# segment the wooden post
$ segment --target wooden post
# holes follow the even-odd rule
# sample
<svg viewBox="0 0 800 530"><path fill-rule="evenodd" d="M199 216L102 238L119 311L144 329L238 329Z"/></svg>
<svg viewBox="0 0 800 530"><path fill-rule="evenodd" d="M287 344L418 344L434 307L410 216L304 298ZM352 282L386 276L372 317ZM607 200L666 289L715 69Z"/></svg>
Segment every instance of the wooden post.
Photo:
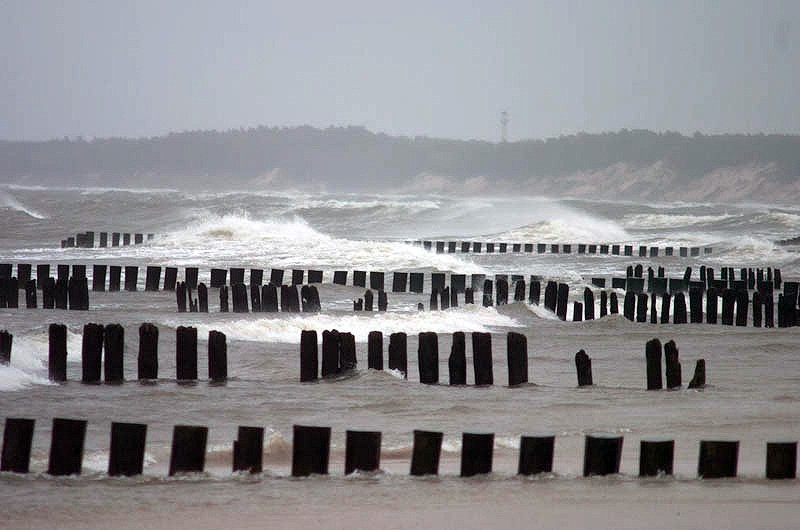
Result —
<svg viewBox="0 0 800 530"><path fill-rule="evenodd" d="M281 312L292 312L296 313L300 312L298 292L296 286L282 285L281 288Z"/></svg>
<svg viewBox="0 0 800 530"><path fill-rule="evenodd" d="M105 291L105 285L107 266L105 265L93 265L93 275L92 290L95 292L101 292Z"/></svg>
<svg viewBox="0 0 800 530"><path fill-rule="evenodd" d="M636 321L639 323L643 323L647 322L648 295L644 293L639 293L637 296L637 302Z"/></svg>
<svg viewBox="0 0 800 530"><path fill-rule="evenodd" d="M705 365L705 361L701 359L696 362L694 375L688 386L689 389L704 388L706 383Z"/></svg>
<svg viewBox="0 0 800 530"><path fill-rule="evenodd" d="M721 440L704 440L700 442L700 452L698 462L698 476L701 478L715 478L736 477L737 473L738 463L739 441Z"/></svg>
<svg viewBox="0 0 800 530"><path fill-rule="evenodd" d="M159 331L157 327L150 323L142 323L139 328L138 376L138 379L143 380L151 379L153 380L158 378L158 345Z"/></svg>
<svg viewBox="0 0 800 530"><path fill-rule="evenodd" d="M369 311L369 312L373 311L373 302L374 298L373 294L371 290L367 289L365 292L363 300L364 300L364 311Z"/></svg>
<svg viewBox="0 0 800 530"><path fill-rule="evenodd" d="M674 440L662 438L650 438L640 440L639 477L657 476L658 474L669 475L673 475L674 447Z"/></svg>
<svg viewBox="0 0 800 530"><path fill-rule="evenodd" d="M261 312L261 284L251 283L249 287L250 295L250 302L253 312ZM306 308L305 298L304 300L303 306L304 312Z"/></svg>
<svg viewBox="0 0 800 530"><path fill-rule="evenodd" d="M238 426L237 439L233 443L233 471L247 471L253 474L262 472L263 466L263 449L264 427L258 427Z"/></svg>
<svg viewBox="0 0 800 530"><path fill-rule="evenodd" d="M439 375L438 372L439 368L438 363L438 335L434 332L421 332L418 337L418 361L420 382L424 384L438 384Z"/></svg>
<svg viewBox="0 0 800 530"><path fill-rule="evenodd" d="M439 466L443 433L439 432L414 430L413 435L413 448L410 474L413 476L437 475Z"/></svg>
<svg viewBox="0 0 800 530"><path fill-rule="evenodd" d="M161 267L157 266L147 266L146 271L145 287L145 291L150 291L157 292L159 289L161 274Z"/></svg>
<svg viewBox="0 0 800 530"><path fill-rule="evenodd" d="M176 425L173 429L173 434L169 470L169 475L173 476L178 473L204 472L208 428L203 426L196 426Z"/></svg>
<svg viewBox="0 0 800 530"><path fill-rule="evenodd" d="M631 321L634 321L636 301L636 295L631 291L626 291L624 299L624 303L623 310L625 318Z"/></svg>
<svg viewBox="0 0 800 530"><path fill-rule="evenodd" d="M748 314L749 298L747 290L738 290L736 293L736 318L735 322L736 326L747 326ZM792 305L796 305L796 301L792 301Z"/></svg>
<svg viewBox="0 0 800 530"><path fill-rule="evenodd" d="M164 280L163 291L174 291L177 280L177 275L178 269L175 267L165 267L164 276Z"/></svg>
<svg viewBox="0 0 800 530"><path fill-rule="evenodd" d="M375 431L360 431L346 430L345 470L345 476L357 471L373 472L379 470L380 466L381 432Z"/></svg>
<svg viewBox="0 0 800 530"><path fill-rule="evenodd" d="M594 300L594 295L591 289L590 290L587 286L584 290L584 302L585 320L594 320L594 311L595 307Z"/></svg>
<svg viewBox="0 0 800 530"><path fill-rule="evenodd" d="M15 418L6 418L3 434L3 438L2 457L0 457L0 471L20 473L28 473L35 420L31 419Z"/></svg>
<svg viewBox="0 0 800 530"><path fill-rule="evenodd" d="M527 339L525 335L514 332L508 332L507 337L507 357L509 386L519 385L528 382L528 362Z"/></svg>
<svg viewBox="0 0 800 530"><path fill-rule="evenodd" d="M274 313L279 311L278 297L276 284L268 283L270 284L263 285L261 291L261 306L262 312Z"/></svg>
<svg viewBox="0 0 800 530"><path fill-rule="evenodd" d="M324 377L337 374L340 370L340 336L338 330L325 330L322 334L322 364L321 375Z"/></svg>
<svg viewBox="0 0 800 530"><path fill-rule="evenodd" d="M408 273L404 272L393 272L392 292L406 292L407 288L408 278Z"/></svg>
<svg viewBox="0 0 800 530"><path fill-rule="evenodd" d="M328 466L330 447L331 428L294 425L293 430L292 453L292 477L302 477L314 474L328 474Z"/></svg>
<svg viewBox="0 0 800 530"><path fill-rule="evenodd" d="M475 385L493 385L493 380L492 348L491 337L491 333L485 332L472 332L473 363Z"/></svg>
<svg viewBox="0 0 800 530"><path fill-rule="evenodd" d="M219 288L219 307L220 312L229 312L229 291L227 285L221 285Z"/></svg>
<svg viewBox="0 0 800 530"><path fill-rule="evenodd" d="M451 351L448 361L449 373L449 385L466 385L466 364L465 341L465 332L453 332Z"/></svg>
<svg viewBox="0 0 800 530"><path fill-rule="evenodd" d="M291 286L297 286L302 285L304 282L305 271L302 269L292 269L292 273Z"/></svg>
<svg viewBox="0 0 800 530"><path fill-rule="evenodd" d="M474 475L491 473L492 467L494 437L494 433L468 433L464 432L462 436L461 477L469 477Z"/></svg>
<svg viewBox="0 0 800 530"><path fill-rule="evenodd" d="M529 303L539 306L541 285L538 280L531 280L530 284L529 293Z"/></svg>
<svg viewBox="0 0 800 530"><path fill-rule="evenodd" d="M497 286L496 303L499 307L499 305L507 305L508 301L508 292L509 288L507 280L501 278L496 280Z"/></svg>
<svg viewBox="0 0 800 530"><path fill-rule="evenodd" d="M142 474L143 470L147 425L143 424L111 422L111 433L108 472L109 476L133 476Z"/></svg>
<svg viewBox="0 0 800 530"><path fill-rule="evenodd" d="M673 320L674 324L687 324L687 316L685 298L684 293L679 292L675 294L674 305Z"/></svg>
<svg viewBox="0 0 800 530"><path fill-rule="evenodd" d="M2 330L0 333L0 364L5 365L10 364L11 354L13 342L13 335L6 330Z"/></svg>
<svg viewBox="0 0 800 530"><path fill-rule="evenodd" d="M558 284L557 299L557 306L556 311L558 318L564 321L566 320L567 306L568 302L569 286L564 283Z"/></svg>
<svg viewBox="0 0 800 530"><path fill-rule="evenodd" d="M671 293L664 293L662 297L661 315L660 324L669 324L670 311Z"/></svg>
<svg viewBox="0 0 800 530"><path fill-rule="evenodd" d="M67 336L67 330L65 325L61 324L50 324L49 329L49 342L48 371L49 379L56 382L61 382L66 381Z"/></svg>
<svg viewBox="0 0 800 530"><path fill-rule="evenodd" d="M483 307L491 307L493 304L493 284L492 280L486 279L483 285Z"/></svg>
<svg viewBox="0 0 800 530"><path fill-rule="evenodd" d="M368 335L368 368L379 370L383 370L383 335L381 331L371 331Z"/></svg>
<svg viewBox="0 0 800 530"><path fill-rule="evenodd" d="M766 479L796 479L797 455L797 441L776 441L767 443L766 456Z"/></svg>
<svg viewBox="0 0 800 530"><path fill-rule="evenodd" d="M407 362L407 335L403 332L391 333L388 349L388 364L390 370L398 370L402 372L407 380L408 375Z"/></svg>
<svg viewBox="0 0 800 530"><path fill-rule="evenodd" d="M608 298L607 292L604 290L600 292L600 312L599 314L600 318L607 316Z"/></svg>
<svg viewBox="0 0 800 530"><path fill-rule="evenodd" d="M314 330L301 330L300 355L300 381L304 382L317 380L318 376L318 351L317 332Z"/></svg>
<svg viewBox="0 0 800 530"><path fill-rule="evenodd" d="M583 320L583 304L574 300L573 305L573 322L579 322Z"/></svg>
<svg viewBox="0 0 800 530"><path fill-rule="evenodd" d="M211 329L208 336L208 373L209 379L213 382L221 382L227 380L227 351L226 334Z"/></svg>
<svg viewBox="0 0 800 530"><path fill-rule="evenodd" d="M82 383L100 383L101 371L103 340L103 326L98 324L91 323L84 325L82 340Z"/></svg>
<svg viewBox="0 0 800 530"><path fill-rule="evenodd" d="M584 463L583 468L583 476L603 475L619 473L623 442L623 437L618 435L610 434L593 434L586 436L585 441Z"/></svg>
<svg viewBox="0 0 800 530"><path fill-rule="evenodd" d="M125 291L135 292L137 290L138 276L138 266L125 266Z"/></svg>
<svg viewBox="0 0 800 530"><path fill-rule="evenodd" d="M520 451L518 467L518 474L523 475L532 475L542 473L552 473L555 435L549 434L541 434L543 435L522 436L520 442Z"/></svg>
<svg viewBox="0 0 800 530"><path fill-rule="evenodd" d="M357 366L355 339L352 333L340 332L339 334L340 348L340 370L342 371L355 369Z"/></svg>
<svg viewBox="0 0 800 530"><path fill-rule="evenodd" d="M108 290L111 292L115 292L120 291L121 283L121 275L122 267L120 266L111 265L109 268L109 281Z"/></svg>
<svg viewBox="0 0 800 530"><path fill-rule="evenodd" d="M103 330L104 348L104 380L108 383L122 383L124 379L123 361L124 355L124 328L119 324L107 324Z"/></svg>
<svg viewBox="0 0 800 530"><path fill-rule="evenodd" d="M575 354L575 362L577 374L578 384L579 387L593 385L593 377L592 372L591 359L582 348L580 351Z"/></svg>
<svg viewBox="0 0 800 530"><path fill-rule="evenodd" d="M647 390L661 390L663 387L661 366L662 348L661 342L656 337L646 343L646 363L647 385Z"/></svg>
<svg viewBox="0 0 800 530"><path fill-rule="evenodd" d="M81 470L84 444L87 421L81 420L55 418L52 425L51 442L48 466L48 474L56 476L70 475L75 474L80 476Z"/></svg>
<svg viewBox="0 0 800 530"><path fill-rule="evenodd" d="M610 314L618 314L618 301L617 296L615 292L612 292L609 297L609 310Z"/></svg>
<svg viewBox="0 0 800 530"><path fill-rule="evenodd" d="M681 365L679 361L679 351L674 341L671 340L664 344L664 351L666 367L666 388L671 389L680 388L682 383Z"/></svg>
<svg viewBox="0 0 800 530"><path fill-rule="evenodd" d="M197 329L193 327L189 327L179 326L176 330L176 379L180 381L196 380L198 375L197 362Z"/></svg>

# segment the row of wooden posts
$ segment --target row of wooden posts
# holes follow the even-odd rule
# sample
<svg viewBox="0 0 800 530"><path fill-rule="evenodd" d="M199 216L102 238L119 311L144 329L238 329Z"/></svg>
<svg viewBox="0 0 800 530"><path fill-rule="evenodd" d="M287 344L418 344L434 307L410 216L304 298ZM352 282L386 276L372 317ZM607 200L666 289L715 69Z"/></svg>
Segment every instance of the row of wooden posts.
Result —
<svg viewBox="0 0 800 530"><path fill-rule="evenodd" d="M352 333L329 330L322 331L321 354L317 331L313 330L302 330L300 344L300 382L309 382L343 373L357 368L356 341ZM471 332L473 370L475 386L494 385L492 342L492 334L487 332ZM509 387L528 383L529 376L527 340L525 335L515 332L507 332L506 350ZM434 332L423 332L418 335L418 359L419 379L422 384L439 384L439 356L438 335ZM465 332L454 332L452 336L451 349L448 359L449 385L467 385L466 336ZM388 369L401 371L408 379L407 333L397 332L389 335L388 354ZM663 389L661 373L661 342L656 338L646 344L647 390ZM668 390L682 387L681 368L677 346L670 340L664 347ZM382 331L371 331L368 335L367 350L368 369L384 370L384 340ZM575 354L578 386L593 386L592 361L583 349ZM706 383L705 360L701 359L696 363L694 376L687 388L703 388Z"/></svg>
<svg viewBox="0 0 800 530"><path fill-rule="evenodd" d="M82 373L81 382L92 384L100 383L101 377L107 383L122 383L124 379L124 327L118 324L103 325L90 323L83 327L81 358ZM194 381L198 379L197 328L180 326L176 330L176 380L181 381ZM144 323L139 327L138 380L155 380L159 378L158 346L159 330L154 324ZM50 380L56 382L67 382L67 327L62 324L49 324L48 376ZM227 344L225 334L212 329L208 336L208 377L211 382L221 382L227 380ZM0 332L0 364L9 364L11 360L13 337L6 329Z"/></svg>
<svg viewBox="0 0 800 530"><path fill-rule="evenodd" d="M56 476L81 475L87 420L55 418L52 425L47 473ZM147 429L145 424L111 422L108 474L112 476L134 476L143 474ZM329 470L331 427L293 425L291 476L327 475ZM204 472L207 446L208 427L177 425L173 427L169 475ZM616 434L586 434L584 444L583 477L619 474L624 437ZM0 471L28 473L35 421L27 418L6 418ZM702 440L699 447L698 476L705 479L737 477L740 442L731 440ZM382 432L346 430L345 474L380 471ZM459 476L467 477L491 473L493 469L494 433L463 432ZM517 473L521 475L552 473L555 435L521 436ZM263 447L264 431L262 427L240 426L233 445L232 470L261 474L263 470ZM663 438L640 439L639 477L673 475L675 440ZM412 476L438 475L439 471L443 432L414 430L410 472ZM766 478L771 479L796 479L797 441L767 442L766 451Z"/></svg>
<svg viewBox="0 0 800 530"><path fill-rule="evenodd" d="M315 313L321 311L321 304L318 289L312 285L302 285L298 294L298 288L294 285L281 285L280 290L273 284L259 285L255 284L247 285L241 283L233 285L230 289L225 285L219 287L219 312L229 312L231 308L236 313L259 312L294 312ZM192 295L192 289L184 282L178 282L175 289L177 302L178 312L209 312L208 297L208 289L204 283L198 284L196 300Z"/></svg>
<svg viewBox="0 0 800 530"><path fill-rule="evenodd" d="M639 245L637 250L634 245L614 244L576 244L536 243L475 242L457 241L441 241L417 240L408 242L415 246L420 246L427 250L433 250L437 253L471 253L508 253L535 253L542 254L548 252L555 254L572 254L573 250L578 254L591 254L633 256L636 249L639 257L658 257L660 253L665 256L696 257L701 254L706 255L712 254L714 247L678 247L678 254L674 253L676 248L671 246L665 247Z"/></svg>
<svg viewBox="0 0 800 530"><path fill-rule="evenodd" d="M123 246L143 244L145 240L145 234L140 233L98 232L98 248ZM70 236L65 239L61 240L61 248L70 248L74 247L81 248L95 248L95 237L96 233L92 230L87 232L79 233L74 236ZM151 240L155 237L153 233L146 234L147 240Z"/></svg>
<svg viewBox="0 0 800 530"><path fill-rule="evenodd" d="M762 291L780 289L783 282L780 269L742 268L740 279L736 281L733 267L723 267L717 280L713 267L699 266L699 280L692 280L692 267L687 267L683 278L666 278L663 267L647 269L647 283L645 285L643 265L628 265L626 278L612 277L610 287L637 292L674 293L695 287L704 289L715 287L718 291L724 288L757 290ZM92 291L118 291L123 288L128 291L137 291L140 267L98 264L92 266ZM323 283L323 270L271 269L268 281L264 275L264 269L250 269L249 285L272 284L278 286L283 285L286 271L291 273L290 285L317 284ZM145 266L145 291L173 291L178 281L178 267L163 267L163 279L161 266ZM426 273L392 272L391 292L423 293ZM208 286L214 288L245 283L245 268L233 267L229 269L211 268ZM366 287L376 291L385 290L386 273L378 271L352 271L351 286ZM449 289L463 294L470 285L474 291L480 290L488 277L484 274L472 274L468 281L467 275L452 273L449 277ZM17 277L17 288L22 289L32 277L32 264L17 263L17 275L13 276L13 263L0 264L0 281ZM87 265L76 265L58 264L57 279L86 278ZM430 272L431 291L440 291L447 287L447 274L443 272ZM199 288L199 268L185 267L183 282L192 289ZM37 289L41 290L44 282L50 277L50 264L37 264L36 269ZM332 284L347 285L350 273L346 271L333 271ZM512 284L526 277L519 274L495 274L494 281L504 280ZM592 277L589 282L598 287L607 287L606 278ZM531 274L530 281L541 281L542 277Z"/></svg>

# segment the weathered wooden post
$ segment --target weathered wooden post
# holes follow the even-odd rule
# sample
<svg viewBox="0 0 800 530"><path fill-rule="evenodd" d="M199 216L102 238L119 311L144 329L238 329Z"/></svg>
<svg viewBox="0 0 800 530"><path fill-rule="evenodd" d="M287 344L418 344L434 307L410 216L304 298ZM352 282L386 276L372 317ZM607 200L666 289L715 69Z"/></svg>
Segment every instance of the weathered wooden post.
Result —
<svg viewBox="0 0 800 530"><path fill-rule="evenodd" d="M189 327L179 326L176 330L176 379L180 381L191 381L196 380L198 376L197 361L197 329L193 327Z"/></svg>
<svg viewBox="0 0 800 530"><path fill-rule="evenodd" d="M161 267L157 266L147 266L146 271L145 287L145 291L158 291L159 289L161 273Z"/></svg>
<svg viewBox="0 0 800 530"><path fill-rule="evenodd" d="M31 419L17 418L6 418L3 434L3 440L2 455L0 458L0 471L20 473L28 473L35 420Z"/></svg>
<svg viewBox="0 0 800 530"><path fill-rule="evenodd" d="M121 279L122 267L120 266L111 265L109 268L109 280L108 291L113 292L120 291L121 283Z"/></svg>
<svg viewBox="0 0 800 530"><path fill-rule="evenodd" d="M387 293L383 290L378 290L378 312L386 312L388 308L388 302ZM319 311L319 298L317 293L316 298L317 311ZM315 287L312 288L315 294L317 291ZM457 303L452 304L457 306Z"/></svg>
<svg viewBox="0 0 800 530"><path fill-rule="evenodd" d="M227 285L221 285L219 288L219 312L229 312L229 291Z"/></svg>
<svg viewBox="0 0 800 530"><path fill-rule="evenodd" d="M609 310L610 314L617 314L619 313L618 308L618 301L617 296L615 292L611 292L609 298Z"/></svg>
<svg viewBox="0 0 800 530"><path fill-rule="evenodd" d="M300 381L304 382L317 380L318 376L318 367L319 363L318 356L318 351L317 332L314 330L301 330L300 355Z"/></svg>
<svg viewBox="0 0 800 530"><path fill-rule="evenodd" d="M706 292L706 322L709 324L717 324L717 317L718 297L716 288L710 286Z"/></svg>
<svg viewBox="0 0 800 530"><path fill-rule="evenodd" d="M566 320L567 306L568 302L569 286L565 283L560 283L558 284L556 313L558 318L564 321Z"/></svg>
<svg viewBox="0 0 800 530"><path fill-rule="evenodd" d="M280 311L279 310L277 289L276 285L270 283L262 286L261 295L261 304L262 312L268 312L272 313Z"/></svg>
<svg viewBox="0 0 800 530"><path fill-rule="evenodd" d="M637 293L636 323L643 323L647 322L648 295L644 293Z"/></svg>
<svg viewBox="0 0 800 530"><path fill-rule="evenodd" d="M450 292L449 287L445 287L439 291L440 295L440 309L445 310L449 309L450 305Z"/></svg>
<svg viewBox="0 0 800 530"><path fill-rule="evenodd" d="M367 289L365 292L363 300L364 300L364 311L369 311L369 312L373 311L373 302L374 298L373 294L371 290Z"/></svg>
<svg viewBox="0 0 800 530"><path fill-rule="evenodd" d="M103 330L104 350L104 359L103 363L104 373L104 380L108 383L121 383L124 379L123 361L124 355L124 328L119 324L107 324Z"/></svg>
<svg viewBox="0 0 800 530"><path fill-rule="evenodd" d="M474 293L473 289L471 287L467 288L466 288L464 293L465 295L464 300L464 304L474 304Z"/></svg>
<svg viewBox="0 0 800 530"><path fill-rule="evenodd" d="M157 327L150 323L142 323L139 328L138 374L138 380L158 379L158 345L159 331Z"/></svg>
<svg viewBox="0 0 800 530"><path fill-rule="evenodd" d="M421 332L418 337L418 361L420 382L424 384L438 384L438 335L434 332Z"/></svg>
<svg viewBox="0 0 800 530"><path fill-rule="evenodd" d="M133 476L142 474L144 461L147 425L143 424L111 422L110 450L109 454L108 475L113 476Z"/></svg>
<svg viewBox="0 0 800 530"><path fill-rule="evenodd" d="M233 443L233 459L232 466L233 472L246 471L253 474L262 472L263 467L263 448L264 428L260 427L238 426L237 439Z"/></svg>
<svg viewBox="0 0 800 530"><path fill-rule="evenodd" d="M98 324L91 323L84 325L82 340L82 383L100 383L101 371L103 340L103 326Z"/></svg>
<svg viewBox="0 0 800 530"><path fill-rule="evenodd" d="M662 298L661 315L660 324L669 324L670 312L671 294L667 292L663 294Z"/></svg>
<svg viewBox="0 0 800 530"><path fill-rule="evenodd" d="M523 475L529 475L552 472L552 468L555 436L551 434L542 434L538 435L522 436L520 440L520 451L518 467L518 474Z"/></svg>
<svg viewBox="0 0 800 530"><path fill-rule="evenodd" d="M514 332L508 332L507 337L507 357L509 386L513 386L529 382L528 373L528 363L527 340L526 336L522 334Z"/></svg>
<svg viewBox="0 0 800 530"><path fill-rule="evenodd" d="M668 475L673 475L674 447L674 440L662 438L649 438L640 440L640 449L639 472L639 477L658 476L659 474Z"/></svg>
<svg viewBox="0 0 800 530"><path fill-rule="evenodd" d="M573 322L579 322L583 320L583 304L574 300L573 305Z"/></svg>
<svg viewBox="0 0 800 530"><path fill-rule="evenodd" d="M305 271L302 269L292 269L291 281L291 285L296 286L301 286L304 282Z"/></svg>
<svg viewBox="0 0 800 530"><path fill-rule="evenodd" d="M295 313L300 312L299 300L297 288L295 285L281 285L281 312L293 312Z"/></svg>
<svg viewBox="0 0 800 530"><path fill-rule="evenodd" d="M65 325L61 324L50 324L49 329L48 375L50 380L57 382L61 382L66 381L67 336L67 329Z"/></svg>
<svg viewBox="0 0 800 530"><path fill-rule="evenodd" d="M443 433L430 431L413 430L413 448L410 475L414 476L437 475L439 466Z"/></svg>
<svg viewBox="0 0 800 530"><path fill-rule="evenodd" d="M6 365L10 364L11 354L13 342L13 335L6 330L2 330L0 333L0 364Z"/></svg>
<svg viewBox="0 0 800 530"><path fill-rule="evenodd" d="M81 470L87 421L70 419L55 418L52 423L51 440L48 468L48 474L55 476L74 475L81 475Z"/></svg>
<svg viewBox="0 0 800 530"><path fill-rule="evenodd" d="M663 386L661 366L662 348L661 342L656 337L646 343L646 363L647 385L647 390L661 390Z"/></svg>
<svg viewBox="0 0 800 530"><path fill-rule="evenodd" d="M585 320L594 320L594 311L595 307L594 300L594 295L591 289L590 290L587 286L584 290L584 302Z"/></svg>
<svg viewBox="0 0 800 530"><path fill-rule="evenodd" d="M261 312L261 284L251 283L249 288L250 294L250 302L253 312ZM305 298L303 300L303 310L305 311L306 307Z"/></svg>
<svg viewBox="0 0 800 530"><path fill-rule="evenodd" d="M688 386L689 389L704 388L706 379L705 374L705 362L702 358L696 362L694 375Z"/></svg>
<svg viewBox="0 0 800 530"><path fill-rule="evenodd" d="M583 475L585 477L596 475L603 475L619 473L623 442L623 437L618 435L600 433L596 434L586 435L585 440Z"/></svg>
<svg viewBox="0 0 800 530"><path fill-rule="evenodd" d="M555 313L557 306L557 300L558 284L554 281L548 281L545 289L544 302L545 308Z"/></svg>
<svg viewBox="0 0 800 530"><path fill-rule="evenodd" d="M575 362L577 374L578 384L579 387L593 385L593 380L591 359L585 351L581 349L575 355Z"/></svg>
<svg viewBox="0 0 800 530"><path fill-rule="evenodd" d="M352 370L356 368L357 362L355 340L353 333L339 332L340 354L340 371Z"/></svg>
<svg viewBox="0 0 800 530"><path fill-rule="evenodd" d="M476 385L493 385L492 347L491 340L491 333L473 332L472 335L474 378Z"/></svg>
<svg viewBox="0 0 800 530"><path fill-rule="evenodd" d="M762 319L763 309L760 295L758 291L754 291L752 300L753 310L753 326L760 328L762 325Z"/></svg>
<svg viewBox="0 0 800 530"><path fill-rule="evenodd" d="M336 330L325 330L322 334L322 366L321 373L322 377L336 374L340 372L340 333Z"/></svg>
<svg viewBox="0 0 800 530"><path fill-rule="evenodd" d="M199 312L205 313L209 313L208 300L208 290L206 284L201 282L197 287L197 296L198 300ZM181 283L183 286L184 290L187 290L187 286L182 281ZM185 300L184 302L184 308L185 306Z"/></svg>
<svg viewBox="0 0 800 530"><path fill-rule="evenodd" d="M242 283L236 283L231 287L233 296L233 309L235 313L245 313L249 312L248 299L248 290L246 285Z"/></svg>
<svg viewBox="0 0 800 530"><path fill-rule="evenodd" d="M180 473L203 472L204 470L208 428L203 426L195 426L177 425L173 427L173 432L169 471L170 476Z"/></svg>
<svg viewBox="0 0 800 530"><path fill-rule="evenodd" d="M393 272L392 292L406 292L407 288L408 277L408 273L404 272Z"/></svg>
<svg viewBox="0 0 800 530"><path fill-rule="evenodd" d="M213 382L221 382L227 380L227 351L226 334L214 330L210 330L208 338L208 369L209 379Z"/></svg>
<svg viewBox="0 0 800 530"><path fill-rule="evenodd" d="M93 273L92 290L95 292L101 292L105 291L105 285L107 266L105 265L93 265Z"/></svg>
<svg viewBox="0 0 800 530"><path fill-rule="evenodd" d="M796 479L797 455L797 441L775 441L773 442L768 442L766 447L766 479Z"/></svg>
<svg viewBox="0 0 800 530"><path fill-rule="evenodd" d="M674 341L671 340L664 344L664 352L666 368L666 388L671 389L680 388L682 384L682 380L681 365L679 361L679 351Z"/></svg>
<svg viewBox="0 0 800 530"><path fill-rule="evenodd" d="M314 474L328 474L328 466L330 447L331 428L293 425L292 454L292 477L302 477Z"/></svg>
<svg viewBox="0 0 800 530"><path fill-rule="evenodd" d="M377 431L360 431L346 430L346 437L345 464L345 476L357 471L373 472L378 470L380 466L381 432Z"/></svg>
<svg viewBox="0 0 800 530"><path fill-rule="evenodd" d="M508 301L508 292L509 288L507 280L498 277L496 284L497 289L496 300L496 305L507 305Z"/></svg>
<svg viewBox="0 0 800 530"><path fill-rule="evenodd" d="M533 304L538 306L540 299L540 292L541 286L540 281L536 280L531 280L530 284L529 293L529 303Z"/></svg>
<svg viewBox="0 0 800 530"><path fill-rule="evenodd" d="M407 335L403 332L391 333L388 349L388 364L390 370L398 370L402 372L407 380L408 375L407 362Z"/></svg>
<svg viewBox="0 0 800 530"><path fill-rule="evenodd" d="M687 319L685 297L683 292L679 292L675 294L674 307L673 320L674 324L687 324Z"/></svg>
<svg viewBox="0 0 800 530"><path fill-rule="evenodd" d="M492 280L486 279L483 285L483 307L491 307L493 304L493 284Z"/></svg>
<svg viewBox="0 0 800 530"><path fill-rule="evenodd" d="M466 364L465 341L465 332L454 332L452 338L451 352L448 360L449 376L449 385L466 385Z"/></svg>
<svg viewBox="0 0 800 530"><path fill-rule="evenodd" d="M422 293L424 284L424 273L419 273L413 272L409 274L409 291L413 293Z"/></svg>
<svg viewBox="0 0 800 530"><path fill-rule="evenodd" d="M635 294L631 291L626 291L624 299L623 312L625 318L631 321L634 321L636 301Z"/></svg>
<svg viewBox="0 0 800 530"><path fill-rule="evenodd" d="M368 368L379 370L383 370L383 335L381 331L371 331L368 335Z"/></svg>
<svg viewBox="0 0 800 530"><path fill-rule="evenodd" d="M737 290L735 295L736 297L736 318L735 322L736 326L747 326L748 314L749 298L747 290Z"/></svg>
<svg viewBox="0 0 800 530"><path fill-rule="evenodd" d="M177 275L178 269L175 267L165 267L164 272L164 278L163 291L174 291L177 281Z"/></svg>
<svg viewBox="0 0 800 530"><path fill-rule="evenodd" d="M701 478L718 478L735 477L737 474L739 445L739 441L723 440L704 440L700 442L700 452L698 462L698 476Z"/></svg>
<svg viewBox="0 0 800 530"><path fill-rule="evenodd" d="M464 432L462 436L461 477L469 477L474 475L491 473L493 453L494 437L494 433L470 433Z"/></svg>
<svg viewBox="0 0 800 530"><path fill-rule="evenodd" d="M130 292L134 292L137 290L138 276L138 266L125 266L125 290Z"/></svg>

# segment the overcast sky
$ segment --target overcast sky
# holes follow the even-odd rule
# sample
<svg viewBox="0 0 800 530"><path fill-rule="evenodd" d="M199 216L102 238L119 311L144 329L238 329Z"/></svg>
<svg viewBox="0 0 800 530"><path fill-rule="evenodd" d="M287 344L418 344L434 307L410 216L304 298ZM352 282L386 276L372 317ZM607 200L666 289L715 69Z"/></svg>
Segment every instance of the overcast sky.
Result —
<svg viewBox="0 0 800 530"><path fill-rule="evenodd" d="M498 140L500 111L510 112L509 138L541 138L582 131L595 132L628 128L714 132L800 132L800 1L689 0L641 1L376 1L163 1L0 0L0 139L38 139L68 136L152 136L172 131L237 128L258 125L357 125L393 134Z"/></svg>

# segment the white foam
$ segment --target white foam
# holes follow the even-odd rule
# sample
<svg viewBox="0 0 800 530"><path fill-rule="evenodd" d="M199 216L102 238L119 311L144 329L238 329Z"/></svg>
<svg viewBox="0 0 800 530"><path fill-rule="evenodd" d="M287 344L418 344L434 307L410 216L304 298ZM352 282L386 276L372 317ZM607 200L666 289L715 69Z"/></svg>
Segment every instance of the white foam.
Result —
<svg viewBox="0 0 800 530"><path fill-rule="evenodd" d="M469 257L434 253L396 241L366 241L331 237L316 230L300 217L287 219L255 218L245 211L221 216L208 213L187 228L173 232L142 247L150 258L154 255L177 265L195 263L200 260L209 263L261 263L276 267L290 268L297 266L327 268L331 266L344 266L369 270L397 270L429 267L463 273L485 273L484 268L470 261Z"/></svg>
<svg viewBox="0 0 800 530"><path fill-rule="evenodd" d="M677 214L629 214L624 216L622 220L623 225L627 228L636 229L662 229L660 228L674 229L687 226L693 226L709 224L743 216L739 215L724 213L717 215L699 215Z"/></svg>
<svg viewBox="0 0 800 530"><path fill-rule="evenodd" d="M597 217L553 201L538 200L529 205L530 215L533 219L529 224L506 232L497 236L513 241L568 242L585 242L589 243L615 241L624 241L630 239L625 229L612 220Z"/></svg>
<svg viewBox="0 0 800 530"><path fill-rule="evenodd" d="M499 327L518 327L522 325L510 317L500 314L493 308L485 308L475 305L469 305L462 308L440 311L413 313L364 313L357 315L338 315L324 314L239 320L235 321L225 321L197 324L198 332L201 336L207 335L209 331L216 330L225 333L228 339L299 344L302 330L316 330L319 334L324 330L336 329L340 331L353 333L357 342L366 342L370 331L381 331L385 333L405 332L411 334L429 331L441 333L449 333L455 330L467 332L486 332ZM179 326L178 321L167 325Z"/></svg>
<svg viewBox="0 0 800 530"><path fill-rule="evenodd" d="M24 213L33 218L38 219L47 219L47 216L27 207L23 204L10 193L0 191L0 206L12 209Z"/></svg>

